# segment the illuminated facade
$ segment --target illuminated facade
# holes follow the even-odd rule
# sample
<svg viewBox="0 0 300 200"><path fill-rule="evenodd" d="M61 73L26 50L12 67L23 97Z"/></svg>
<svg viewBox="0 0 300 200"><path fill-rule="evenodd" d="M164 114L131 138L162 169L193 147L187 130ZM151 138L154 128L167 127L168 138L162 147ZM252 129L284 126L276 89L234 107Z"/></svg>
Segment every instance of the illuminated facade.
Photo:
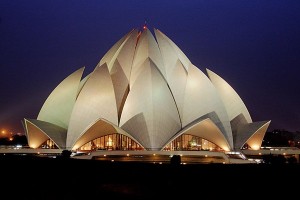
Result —
<svg viewBox="0 0 300 200"><path fill-rule="evenodd" d="M23 123L30 148L56 148L72 150L194 150L228 151L241 149L245 145L255 150L259 149L270 121L253 122L246 107L241 99L231 86L215 73L207 69L207 76L194 65L178 47L178 46L159 30L155 29L155 36L146 27L141 31L134 29L118 41L103 57L92 72L83 78L84 67L79 69L67 77L54 89L45 102L40 111L37 119L24 119Z"/></svg>

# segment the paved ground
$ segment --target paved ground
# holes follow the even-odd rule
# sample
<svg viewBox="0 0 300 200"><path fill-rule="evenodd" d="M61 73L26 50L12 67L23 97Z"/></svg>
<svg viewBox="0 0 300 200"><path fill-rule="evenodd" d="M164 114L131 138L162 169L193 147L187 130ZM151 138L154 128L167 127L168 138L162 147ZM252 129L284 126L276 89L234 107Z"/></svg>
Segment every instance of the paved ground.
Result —
<svg viewBox="0 0 300 200"><path fill-rule="evenodd" d="M246 196L254 198L268 198L279 195L284 195L285 199L298 196L300 187L299 181L300 175L300 165L296 164L279 164L275 165L265 164L212 164L180 165L127 162L111 162L92 160L85 160L54 158L39 158L28 156L0 156L2 177L1 178L1 195L7 194L10 199L38 199L42 200L65 199L155 199L216 199L220 198L233 199L241 199Z"/></svg>

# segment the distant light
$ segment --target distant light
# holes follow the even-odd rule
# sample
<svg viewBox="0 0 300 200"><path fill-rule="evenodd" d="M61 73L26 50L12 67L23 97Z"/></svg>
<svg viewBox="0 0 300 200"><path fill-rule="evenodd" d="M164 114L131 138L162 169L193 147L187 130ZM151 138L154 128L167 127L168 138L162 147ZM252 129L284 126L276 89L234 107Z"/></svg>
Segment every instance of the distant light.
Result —
<svg viewBox="0 0 300 200"><path fill-rule="evenodd" d="M129 156L129 154L125 154L128 156Z"/></svg>
<svg viewBox="0 0 300 200"><path fill-rule="evenodd" d="M111 162L114 162L114 160L111 160Z"/></svg>
<svg viewBox="0 0 300 200"><path fill-rule="evenodd" d="M106 157L106 155L102 155L105 157Z"/></svg>

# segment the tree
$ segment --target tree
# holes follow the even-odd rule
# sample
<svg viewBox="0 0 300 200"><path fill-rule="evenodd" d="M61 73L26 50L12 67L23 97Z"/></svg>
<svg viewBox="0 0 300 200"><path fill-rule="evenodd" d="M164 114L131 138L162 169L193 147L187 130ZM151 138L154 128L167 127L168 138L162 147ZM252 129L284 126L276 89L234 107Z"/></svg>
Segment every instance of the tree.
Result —
<svg viewBox="0 0 300 200"><path fill-rule="evenodd" d="M174 155L172 156L170 161L172 165L179 165L181 163L181 159L180 155Z"/></svg>

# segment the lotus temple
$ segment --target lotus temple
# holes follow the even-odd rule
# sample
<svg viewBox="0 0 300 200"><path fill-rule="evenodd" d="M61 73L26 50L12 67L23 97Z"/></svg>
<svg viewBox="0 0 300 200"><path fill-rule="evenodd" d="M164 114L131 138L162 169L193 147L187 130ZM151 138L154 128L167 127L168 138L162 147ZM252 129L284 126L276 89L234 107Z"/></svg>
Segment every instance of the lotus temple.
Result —
<svg viewBox="0 0 300 200"><path fill-rule="evenodd" d="M91 73L83 77L84 67L78 69L63 80L51 93L45 101L36 119L26 118L22 121L30 147L36 149L48 148L53 149L88 152L101 152L103 156L109 153L120 154L131 152L137 152L146 154L175 152L183 152L187 155L202 154L206 156L210 153L238 152L242 149L259 150L270 121L253 122L247 108L235 90L221 77L216 73L208 69L204 72L195 66L173 41L158 29L154 29L153 33L145 26L141 29L133 29L114 44L111 48L102 58Z"/></svg>

